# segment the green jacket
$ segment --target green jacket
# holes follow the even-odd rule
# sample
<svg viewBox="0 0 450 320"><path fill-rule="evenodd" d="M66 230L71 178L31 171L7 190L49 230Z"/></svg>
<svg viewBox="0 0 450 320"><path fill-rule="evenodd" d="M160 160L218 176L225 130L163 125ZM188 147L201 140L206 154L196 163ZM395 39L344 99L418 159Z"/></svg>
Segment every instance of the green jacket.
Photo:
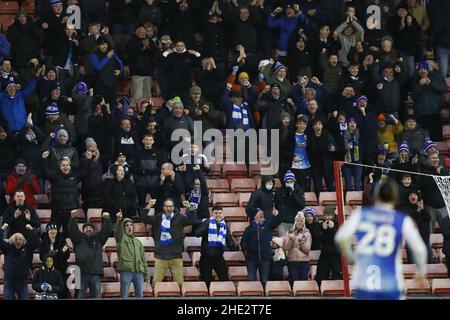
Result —
<svg viewBox="0 0 450 320"><path fill-rule="evenodd" d="M115 229L114 233L117 245L118 255L119 260L117 268L118 271L137 272L144 274L144 282L147 277L147 265L145 257L144 248L140 240L133 235L130 236L124 233L124 224L122 220L116 222Z"/></svg>
<svg viewBox="0 0 450 320"><path fill-rule="evenodd" d="M281 88L280 92L283 97L286 98L288 97L292 88L292 83L287 78L282 81L281 81L275 77L277 76L273 73L273 64L268 64L265 68L263 72L265 83L270 86L275 83L279 84Z"/></svg>

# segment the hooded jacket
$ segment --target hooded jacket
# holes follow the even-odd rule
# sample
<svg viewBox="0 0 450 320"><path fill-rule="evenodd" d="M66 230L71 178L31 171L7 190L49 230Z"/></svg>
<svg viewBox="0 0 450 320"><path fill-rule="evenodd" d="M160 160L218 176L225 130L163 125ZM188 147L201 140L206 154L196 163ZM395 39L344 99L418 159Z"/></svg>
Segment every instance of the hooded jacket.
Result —
<svg viewBox="0 0 450 320"><path fill-rule="evenodd" d="M74 246L74 250L76 254L76 262L80 269L82 275L99 275L103 276L103 255L102 257L103 248L112 230L112 224L110 218L103 219L102 227L99 232L94 232L90 237L80 231L75 218L71 217L68 224L69 234Z"/></svg>
<svg viewBox="0 0 450 320"><path fill-rule="evenodd" d="M61 294L64 288L64 283L63 278L59 270L54 267L48 269L45 263L47 257L52 256L51 254L47 254L43 259L44 265L39 269L35 272L32 283L32 288L37 292L43 292L40 286L44 283L49 283L52 287L51 293Z"/></svg>
<svg viewBox="0 0 450 320"><path fill-rule="evenodd" d="M50 250L50 244L51 242L47 231L44 235L39 245L39 252L40 260L45 264L45 259L50 253L54 258L54 267L62 274L60 275L65 275L67 270L68 264L67 260L68 260L70 256L70 252L71 251L67 250L63 253L63 249L66 244L65 240L59 232L57 235L53 246L53 250Z"/></svg>
<svg viewBox="0 0 450 320"><path fill-rule="evenodd" d="M126 218L124 220L120 220L116 222L114 233L117 245L119 262L118 263L117 270L120 271L139 273L143 274L145 280L147 278L147 265L145 257L145 251L143 246L140 240L133 235L127 235L124 231L125 222L132 221Z"/></svg>
<svg viewBox="0 0 450 320"><path fill-rule="evenodd" d="M275 207L280 213L284 213L282 222L287 223L294 223L295 218L298 212L305 207L305 203L304 192L302 188L296 183L294 185L294 190L292 191L283 184L283 186L275 192Z"/></svg>
<svg viewBox="0 0 450 320"><path fill-rule="evenodd" d="M264 213L264 217L267 218L271 217L272 215L274 204L274 193L273 189L268 191L265 186L268 181L272 181L273 185L275 185L274 177L265 175L261 177L261 188L254 191L251 195L246 207L246 213L249 214L252 209L256 208L260 208Z"/></svg>

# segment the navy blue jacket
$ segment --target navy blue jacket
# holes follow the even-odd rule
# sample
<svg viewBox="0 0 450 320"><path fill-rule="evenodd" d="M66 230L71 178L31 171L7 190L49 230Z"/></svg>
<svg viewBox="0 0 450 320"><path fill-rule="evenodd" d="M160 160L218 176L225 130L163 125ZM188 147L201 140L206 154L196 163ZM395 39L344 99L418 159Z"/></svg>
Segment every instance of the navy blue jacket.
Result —
<svg viewBox="0 0 450 320"><path fill-rule="evenodd" d="M245 255L247 260L252 261L270 261L272 257L271 243L273 230L278 227L281 223L283 219L283 214L281 213L274 217L273 216L266 218L261 226L256 225L253 220L251 223L245 230L242 238L240 244L243 251Z"/></svg>
<svg viewBox="0 0 450 320"><path fill-rule="evenodd" d="M26 244L20 249L16 249L14 245L7 242L3 240L0 240L0 248L3 252L5 256L4 271L4 277L5 281L20 282L24 282L28 280L29 275L31 256L33 252L39 243L39 239L36 232L27 230L24 236L27 240ZM3 234L4 230L0 229L0 239L3 239Z"/></svg>

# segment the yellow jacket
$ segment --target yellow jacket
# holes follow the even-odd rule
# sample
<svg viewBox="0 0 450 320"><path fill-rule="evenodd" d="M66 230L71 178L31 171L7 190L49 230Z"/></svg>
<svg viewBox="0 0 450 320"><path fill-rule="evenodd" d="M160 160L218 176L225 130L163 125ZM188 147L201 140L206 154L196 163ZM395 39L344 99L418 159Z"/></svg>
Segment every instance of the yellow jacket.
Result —
<svg viewBox="0 0 450 320"><path fill-rule="evenodd" d="M377 137L378 135L378 144L381 146L385 146L383 145L388 144L388 153L393 153L398 151L398 146L395 140L395 137L401 134L404 130L403 126L399 121L398 124L394 125L387 125L386 124L384 128L378 128Z"/></svg>

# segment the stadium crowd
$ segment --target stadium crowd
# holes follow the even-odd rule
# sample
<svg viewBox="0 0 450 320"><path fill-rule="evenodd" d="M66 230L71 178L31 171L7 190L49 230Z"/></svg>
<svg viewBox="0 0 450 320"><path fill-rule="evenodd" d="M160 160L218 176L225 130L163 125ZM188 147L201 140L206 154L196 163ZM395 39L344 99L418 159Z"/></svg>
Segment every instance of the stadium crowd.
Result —
<svg viewBox="0 0 450 320"><path fill-rule="evenodd" d="M143 284L151 275L154 283L162 281L168 268L177 283L183 284L183 238L187 235L201 238L200 278L210 285L213 268L221 281L229 280L223 251L241 250L245 255L249 280L282 280L287 266L290 283L310 277L310 250L321 250L315 280L342 279L339 250L333 242L338 223L334 206L326 206L321 221L315 209L305 205L305 192L334 191L333 160L344 161L345 191L363 191L363 205L372 205L374 184L393 176L401 185L399 208L414 219L432 260L430 237L437 221L444 233L444 243L450 239L448 210L433 177L390 171L390 169L445 176L450 174L436 143L444 140L441 119L450 54L450 1L429 1L424 5L415 0L89 0L36 0L34 16L19 10L14 21L0 37L0 211L2 221L0 248L4 255L4 299L27 299L33 252L38 250L43 266L33 272L32 289L65 298L72 296L65 285L69 254L74 251L81 274L81 287L76 297L100 297L103 272L103 247L110 236L116 238L122 298L128 296L131 282L138 298L143 296ZM240 240L232 236L221 206L211 206L207 180L212 166L197 146L192 143L182 162L174 163L170 151L179 142L170 140L175 129L185 129L194 134L194 121L200 121L203 129L279 129L280 170L276 176L261 176L261 186L253 192L245 209L249 223ZM155 269L150 276L143 246L134 234L133 223L144 222L150 229L155 245ZM35 196L48 193L52 220L42 229ZM89 208L102 208L102 228L87 221L79 228L76 219L84 218ZM68 24L67 6L81 6L81 25ZM380 19L372 19L366 9L371 5L380 6ZM129 96L123 91L128 79L131 85ZM373 165L368 169L356 164ZM444 254L450 250L445 243Z"/></svg>

